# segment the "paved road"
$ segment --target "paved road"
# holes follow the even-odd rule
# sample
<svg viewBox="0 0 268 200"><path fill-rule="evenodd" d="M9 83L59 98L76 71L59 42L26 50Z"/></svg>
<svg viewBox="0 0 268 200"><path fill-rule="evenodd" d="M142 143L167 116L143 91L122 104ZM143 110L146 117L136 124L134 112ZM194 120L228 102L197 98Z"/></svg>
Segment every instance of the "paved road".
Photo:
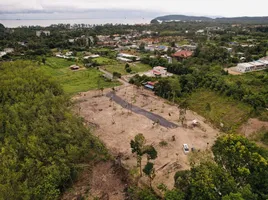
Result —
<svg viewBox="0 0 268 200"><path fill-rule="evenodd" d="M105 74L106 74L107 77L111 79L113 79L113 75L109 72L105 70L100 67L99 66L99 71L100 71ZM118 78L117 80L122 83L122 84L126 86L130 85L128 82L120 78L121 79Z"/></svg>
<svg viewBox="0 0 268 200"><path fill-rule="evenodd" d="M160 125L167 128L174 128L178 127L178 125L174 123L169 121L162 117L158 115L147 111L143 109L136 106L130 104L121 98L122 97L117 96L114 92L110 92L105 95L110 98L118 104L127 109L130 110L135 113L138 114L142 115L155 122L159 122Z"/></svg>

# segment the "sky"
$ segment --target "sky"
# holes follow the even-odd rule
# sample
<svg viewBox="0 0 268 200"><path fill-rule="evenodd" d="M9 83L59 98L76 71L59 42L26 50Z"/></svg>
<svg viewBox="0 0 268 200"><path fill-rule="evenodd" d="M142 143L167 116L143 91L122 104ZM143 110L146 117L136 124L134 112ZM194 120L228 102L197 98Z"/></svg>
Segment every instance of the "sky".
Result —
<svg viewBox="0 0 268 200"><path fill-rule="evenodd" d="M103 17L112 13L116 15L117 11L124 12L125 10L125 15L132 15L136 12L142 13L146 16L157 16L167 14L180 14L200 16L221 16L225 17L244 16L268 16L268 0L0 0L0 18L8 18L13 16L28 17L36 17L49 16L57 18L57 17L67 15L70 17L74 16L81 17L87 17L89 16L84 14L94 10L101 11L97 9L106 10L108 12L101 12Z"/></svg>

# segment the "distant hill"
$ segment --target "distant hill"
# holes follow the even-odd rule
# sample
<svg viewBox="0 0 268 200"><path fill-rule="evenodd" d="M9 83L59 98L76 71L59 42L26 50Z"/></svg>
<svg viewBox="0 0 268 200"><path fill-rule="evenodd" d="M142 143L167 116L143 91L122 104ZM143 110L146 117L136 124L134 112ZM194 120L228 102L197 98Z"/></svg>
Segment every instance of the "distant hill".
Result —
<svg viewBox="0 0 268 200"><path fill-rule="evenodd" d="M215 18L200 16L195 16L177 15L167 15L165 16L161 16L156 18L151 21L151 23L154 23L158 21L168 22L171 21L209 21L233 23L255 23L268 24L268 16L262 17L238 17L228 18L224 17L220 18Z"/></svg>

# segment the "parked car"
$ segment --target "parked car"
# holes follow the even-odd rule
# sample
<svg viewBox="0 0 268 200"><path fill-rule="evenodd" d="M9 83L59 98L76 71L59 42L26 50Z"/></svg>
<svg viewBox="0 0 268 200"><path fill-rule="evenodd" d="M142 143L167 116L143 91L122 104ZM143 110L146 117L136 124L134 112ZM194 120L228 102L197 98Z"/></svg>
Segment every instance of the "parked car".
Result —
<svg viewBox="0 0 268 200"><path fill-rule="evenodd" d="M189 153L189 148L187 144L183 144L183 150L185 154Z"/></svg>

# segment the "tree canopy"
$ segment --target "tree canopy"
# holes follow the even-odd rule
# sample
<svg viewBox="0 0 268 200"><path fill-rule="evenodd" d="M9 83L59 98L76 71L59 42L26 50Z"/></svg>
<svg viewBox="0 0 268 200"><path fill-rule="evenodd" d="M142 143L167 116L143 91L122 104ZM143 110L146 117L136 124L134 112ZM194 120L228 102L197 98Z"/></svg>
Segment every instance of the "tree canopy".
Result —
<svg viewBox="0 0 268 200"><path fill-rule="evenodd" d="M89 158L94 155L95 150L104 151L104 147L95 139L83 125L81 120L71 114L69 109L70 101L64 96L62 88L54 81L50 78L42 74L32 62L12 62L0 65L0 168L0 199L56 199L75 176L76 169L75 164L85 158Z"/></svg>

